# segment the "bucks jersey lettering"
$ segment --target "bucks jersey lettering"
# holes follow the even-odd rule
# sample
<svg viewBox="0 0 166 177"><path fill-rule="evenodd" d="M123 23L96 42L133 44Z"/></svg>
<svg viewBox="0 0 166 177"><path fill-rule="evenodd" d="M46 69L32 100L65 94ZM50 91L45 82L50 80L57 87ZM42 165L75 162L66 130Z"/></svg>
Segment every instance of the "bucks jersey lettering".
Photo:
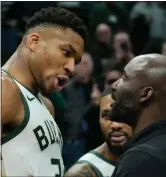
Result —
<svg viewBox="0 0 166 177"><path fill-rule="evenodd" d="M62 137L60 131L57 125L52 116L43 102L39 99L38 95L34 95L26 88L17 81L12 78L17 85L20 90L21 96L23 102L25 115L22 124L12 132L6 136L1 138L2 140L2 153L3 163L6 175L7 176L47 176L54 177L52 176L60 177L64 175L64 167L61 152L62 154L62 144L63 146ZM7 76L11 77L10 75Z"/></svg>
<svg viewBox="0 0 166 177"><path fill-rule="evenodd" d="M44 129L41 125L37 126L33 131L36 137L40 147L41 151L45 150L48 146L53 144L55 143L60 144L61 140L62 136L61 138L61 134L59 131L57 135L56 130L56 128L53 122L51 121L47 121L49 120L45 121L44 120L45 125L46 129L47 127L48 135L46 133Z"/></svg>

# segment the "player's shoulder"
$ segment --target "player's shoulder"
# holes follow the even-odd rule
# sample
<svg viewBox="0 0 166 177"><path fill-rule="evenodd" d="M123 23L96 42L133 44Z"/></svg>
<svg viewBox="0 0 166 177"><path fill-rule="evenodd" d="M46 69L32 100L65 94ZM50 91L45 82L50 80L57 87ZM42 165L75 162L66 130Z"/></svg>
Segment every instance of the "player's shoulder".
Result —
<svg viewBox="0 0 166 177"><path fill-rule="evenodd" d="M93 169L88 163L82 163L80 164L76 164L71 167L65 174L65 177L79 177L77 176L83 177L92 176L90 177L95 177L99 176L97 174Z"/></svg>
<svg viewBox="0 0 166 177"><path fill-rule="evenodd" d="M1 74L1 85L2 93L1 98L2 96L2 118L8 120L8 116L10 119L11 115L13 119L15 115L16 115L18 110L19 110L22 105L22 102L20 93L19 89L17 85L12 79L7 76L3 74Z"/></svg>
<svg viewBox="0 0 166 177"><path fill-rule="evenodd" d="M18 90L18 88L16 84L11 78L6 75L2 73L1 74L1 80L2 88L4 88L4 91L9 91L7 92L15 94Z"/></svg>
<svg viewBox="0 0 166 177"><path fill-rule="evenodd" d="M47 98L41 94L39 96L42 101L43 101L47 108L50 112L53 117L55 116L54 107L51 101Z"/></svg>

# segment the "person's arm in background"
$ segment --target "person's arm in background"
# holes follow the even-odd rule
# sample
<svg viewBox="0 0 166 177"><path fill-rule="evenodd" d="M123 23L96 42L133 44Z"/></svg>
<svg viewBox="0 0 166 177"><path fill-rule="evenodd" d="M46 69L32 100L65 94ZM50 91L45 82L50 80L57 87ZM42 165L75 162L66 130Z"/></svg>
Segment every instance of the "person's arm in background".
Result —
<svg viewBox="0 0 166 177"><path fill-rule="evenodd" d="M83 163L85 164L76 164L69 169L65 174L65 177L98 177L98 175L89 164Z"/></svg>

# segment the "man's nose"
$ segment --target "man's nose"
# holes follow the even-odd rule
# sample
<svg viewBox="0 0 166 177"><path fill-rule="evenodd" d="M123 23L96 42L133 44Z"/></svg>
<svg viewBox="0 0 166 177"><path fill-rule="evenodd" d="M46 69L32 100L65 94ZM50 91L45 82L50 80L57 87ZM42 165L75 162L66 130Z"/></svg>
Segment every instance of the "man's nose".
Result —
<svg viewBox="0 0 166 177"><path fill-rule="evenodd" d="M117 81L112 84L111 87L112 97L115 101L115 95L119 81L118 79Z"/></svg>
<svg viewBox="0 0 166 177"><path fill-rule="evenodd" d="M122 123L115 122L111 122L111 127L112 129L117 131L122 129L123 127Z"/></svg>
<svg viewBox="0 0 166 177"><path fill-rule="evenodd" d="M70 58L64 67L65 71L69 74L67 75L72 75L70 76L74 75L75 71L75 59L74 58Z"/></svg>

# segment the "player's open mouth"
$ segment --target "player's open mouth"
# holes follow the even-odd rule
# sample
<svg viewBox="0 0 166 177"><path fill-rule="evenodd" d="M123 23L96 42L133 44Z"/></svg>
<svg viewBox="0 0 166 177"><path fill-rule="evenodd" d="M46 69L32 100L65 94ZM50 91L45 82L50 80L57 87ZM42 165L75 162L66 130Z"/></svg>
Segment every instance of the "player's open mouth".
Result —
<svg viewBox="0 0 166 177"><path fill-rule="evenodd" d="M69 81L69 78L66 76L57 76L57 77L54 81L54 86L56 90L61 91L59 90L63 89L64 85Z"/></svg>

